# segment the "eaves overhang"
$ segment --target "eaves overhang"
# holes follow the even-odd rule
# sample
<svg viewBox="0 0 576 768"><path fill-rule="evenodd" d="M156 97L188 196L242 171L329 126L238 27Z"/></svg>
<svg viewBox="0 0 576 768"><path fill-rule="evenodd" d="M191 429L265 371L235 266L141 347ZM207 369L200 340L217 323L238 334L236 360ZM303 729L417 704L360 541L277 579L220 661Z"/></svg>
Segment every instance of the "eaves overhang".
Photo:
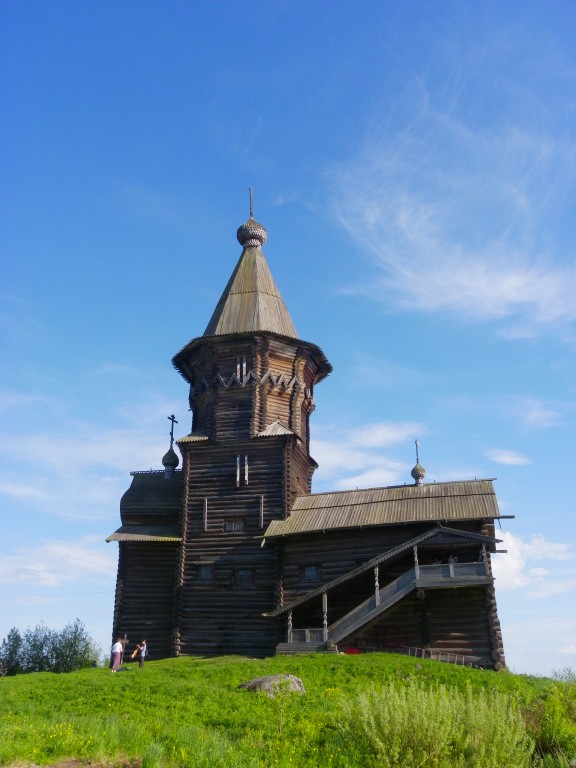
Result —
<svg viewBox="0 0 576 768"><path fill-rule="evenodd" d="M249 339L262 336L274 337L291 344L301 346L307 349L315 360L319 370L315 383L319 383L331 373L333 369L325 354L319 346L307 341L265 330L257 331L233 333L222 335L196 337L186 344L171 360L174 367L188 383L192 383L187 364L187 360L194 351L204 343L217 343L232 340Z"/></svg>
<svg viewBox="0 0 576 768"><path fill-rule="evenodd" d="M160 526L124 525L106 538L106 542L118 541L119 542L182 542L182 537L178 529L172 527Z"/></svg>

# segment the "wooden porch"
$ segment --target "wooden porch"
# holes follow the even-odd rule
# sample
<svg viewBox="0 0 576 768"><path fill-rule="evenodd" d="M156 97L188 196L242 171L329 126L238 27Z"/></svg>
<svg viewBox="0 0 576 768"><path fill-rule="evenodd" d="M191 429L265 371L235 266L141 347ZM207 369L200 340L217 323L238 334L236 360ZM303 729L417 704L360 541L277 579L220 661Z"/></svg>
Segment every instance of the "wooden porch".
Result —
<svg viewBox="0 0 576 768"><path fill-rule="evenodd" d="M292 610L288 612L287 640L279 644L275 650L280 654L285 654L335 650L338 643L362 627L376 619L405 597L418 589L451 589L482 585L489 585L493 583L488 561L465 563L452 562L445 564L419 565L415 556L416 565L382 588L380 588L378 567L374 568L375 588L371 596L334 622L329 625L328 595L326 591L321 593L322 604L323 626L319 628L294 628Z"/></svg>

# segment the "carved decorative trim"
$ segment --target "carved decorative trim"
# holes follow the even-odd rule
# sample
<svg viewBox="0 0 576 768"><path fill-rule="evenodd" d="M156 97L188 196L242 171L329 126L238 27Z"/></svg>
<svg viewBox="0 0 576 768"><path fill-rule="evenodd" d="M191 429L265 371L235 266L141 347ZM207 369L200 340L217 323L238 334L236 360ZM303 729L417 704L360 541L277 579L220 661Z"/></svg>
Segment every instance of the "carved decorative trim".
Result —
<svg viewBox="0 0 576 768"><path fill-rule="evenodd" d="M191 385L190 392L192 398L204 391L213 387L221 387L227 389L236 386L243 388L252 382L257 385L269 384L273 388L282 389L286 391L298 390L303 391L306 399L312 400L312 392L298 376L289 377L282 373L276 375L269 369L260 377L254 370L250 370L244 377L239 377L236 372L232 373L228 378L224 378L220 373L216 373L213 377L203 377L201 381L197 386Z"/></svg>

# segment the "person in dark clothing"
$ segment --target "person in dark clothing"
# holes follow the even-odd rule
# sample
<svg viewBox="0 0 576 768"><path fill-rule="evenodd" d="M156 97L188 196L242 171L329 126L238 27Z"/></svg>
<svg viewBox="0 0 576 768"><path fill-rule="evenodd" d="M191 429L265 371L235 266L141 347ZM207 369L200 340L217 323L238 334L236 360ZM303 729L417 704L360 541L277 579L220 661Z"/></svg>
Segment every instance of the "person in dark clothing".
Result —
<svg viewBox="0 0 576 768"><path fill-rule="evenodd" d="M137 645L135 650L133 654L133 658L138 655L139 662L139 666L141 669L144 665L144 660L148 654L146 638L140 642L142 643Z"/></svg>

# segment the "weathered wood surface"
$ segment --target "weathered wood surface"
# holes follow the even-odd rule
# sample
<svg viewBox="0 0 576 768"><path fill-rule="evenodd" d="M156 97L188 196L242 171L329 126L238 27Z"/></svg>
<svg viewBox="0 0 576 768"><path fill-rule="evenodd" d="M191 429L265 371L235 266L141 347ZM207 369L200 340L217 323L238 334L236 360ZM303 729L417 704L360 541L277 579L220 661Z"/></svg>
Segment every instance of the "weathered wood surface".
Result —
<svg viewBox="0 0 576 768"><path fill-rule="evenodd" d="M183 541L180 553L178 593L178 649L180 653L248 653L254 655L272 654L278 640L277 625L262 616L276 605L279 598L278 550L273 546L262 548L260 538L270 521L287 516L295 496L309 491L315 464L308 454L308 421L312 406L312 388L320 372L312 350L296 340L251 335L199 341L180 364L190 382L194 414L193 429L203 431L211 439L200 443L183 443L185 496L182 521ZM274 422L280 422L290 432L273 436L258 436ZM212 577L202 579L208 567Z"/></svg>
<svg viewBox="0 0 576 768"><path fill-rule="evenodd" d="M150 659L164 658L172 655L172 630L175 618L174 586L178 553L178 543L164 543L120 542L119 547L119 563L113 633L113 638L126 635L129 639L129 649L134 649L135 645L143 639L147 640Z"/></svg>
<svg viewBox="0 0 576 768"><path fill-rule="evenodd" d="M267 267L256 251L247 255L239 285L251 285L249 292L237 291L233 276L208 327L208 333L228 334L198 337L186 345L172 360L190 387L189 401L192 412L192 433L179 443L184 458L183 471L171 485L159 477L136 476L121 505L122 524L143 527L162 523L179 532L182 543L121 541L113 632L148 639L152 658L170 654L273 653L281 630L286 638L286 619L267 618L263 615L349 573L376 556L430 530L438 519L437 502L443 488L423 486L420 493L425 510L417 521L397 525L387 516L367 528L363 524L376 518L359 515L359 494L307 498L307 523L314 522L317 530L297 530L285 538L293 503L310 492L315 463L309 452L309 419L314 407L314 388L332 369L320 348L296 338L278 293L259 296L258 274ZM420 575L415 587L384 609L387 587L415 567L411 551L378 568L380 605L373 615L367 606L375 591L374 573L363 572L330 590L327 602L320 599L301 604L294 615L293 637L303 628L319 628L325 642L330 628L345 631L344 641L366 649L397 649L404 646L458 649L502 664L502 638L490 575L451 574L453 589L444 589L446 578L425 570L439 556L445 558L455 548L460 562L474 563L478 556L478 544L461 542L454 547L448 538L418 551ZM453 525L463 531L494 536L495 505L478 495L469 502L473 519L465 519L465 501L458 507ZM283 530L262 548L260 538L270 523ZM339 531L324 525L339 500L347 502L338 509ZM391 493L407 497L416 495L406 487ZM385 494L374 489L374 502ZM311 509L325 502L326 510Z"/></svg>

